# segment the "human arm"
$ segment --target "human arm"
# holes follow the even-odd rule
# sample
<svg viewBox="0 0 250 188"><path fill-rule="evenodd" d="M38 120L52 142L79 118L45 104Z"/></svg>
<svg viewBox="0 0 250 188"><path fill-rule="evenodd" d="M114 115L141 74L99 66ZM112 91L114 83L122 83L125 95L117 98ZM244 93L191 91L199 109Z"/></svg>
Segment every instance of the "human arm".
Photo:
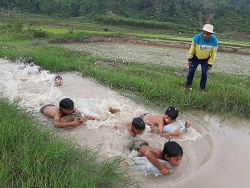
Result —
<svg viewBox="0 0 250 188"><path fill-rule="evenodd" d="M133 137L137 136L136 135L136 134L132 129L132 122L127 122L126 125L127 129L132 136Z"/></svg>
<svg viewBox="0 0 250 188"><path fill-rule="evenodd" d="M192 60L194 56L195 52L196 45L194 41L192 41L189 51L188 56L188 65L191 66L192 64Z"/></svg>
<svg viewBox="0 0 250 188"><path fill-rule="evenodd" d="M185 127L188 128L191 126L191 122L187 121L186 122Z"/></svg>
<svg viewBox="0 0 250 188"><path fill-rule="evenodd" d="M172 136L179 136L181 132L180 131L179 129L172 131L173 132L164 133L163 130L164 125L160 125L162 124L158 125L158 133L160 136L168 138ZM165 126L167 126L166 124Z"/></svg>
<svg viewBox="0 0 250 188"><path fill-rule="evenodd" d="M169 170L168 166L166 166L162 164L158 161L158 157L156 156L162 155L161 152L157 151L154 151L154 149L150 149L149 147L142 147L140 151L140 153L142 156L146 156L149 161L156 167L158 168L161 173L161 174L165 175L169 174Z"/></svg>
<svg viewBox="0 0 250 188"><path fill-rule="evenodd" d="M59 115L55 115L57 116L54 116L54 126L58 128L63 128L67 127L72 126L76 127L81 125L83 122L87 121L87 117L83 117L82 119L78 120L76 120L68 122L61 122L61 117Z"/></svg>

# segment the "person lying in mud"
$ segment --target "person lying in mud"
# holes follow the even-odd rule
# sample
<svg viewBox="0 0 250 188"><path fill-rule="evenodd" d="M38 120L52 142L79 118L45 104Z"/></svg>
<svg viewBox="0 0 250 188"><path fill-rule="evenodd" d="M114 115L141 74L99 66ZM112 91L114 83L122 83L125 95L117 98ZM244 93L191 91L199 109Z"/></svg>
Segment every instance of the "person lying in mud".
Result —
<svg viewBox="0 0 250 188"><path fill-rule="evenodd" d="M88 118L86 117L74 118L68 121L62 121L62 118L69 115L73 115L72 114L77 112L79 116L80 112L80 111L74 107L74 102L69 98L64 98L59 102L59 106L51 105L53 104L48 104L42 107L41 106L40 112L44 114L45 116L54 118L54 126L58 128L63 128L67 127L72 126L76 127L81 125L82 123L86 122Z"/></svg>
<svg viewBox="0 0 250 188"><path fill-rule="evenodd" d="M174 141L170 141L170 140L164 144L164 146L163 150L158 148L151 147L147 142L141 140L139 141L135 141L131 144L129 149L132 151L133 150L137 150L139 153L140 157L144 156L156 167L157 167L162 175L166 175L169 174L169 169L173 167L177 167L181 162L183 155L183 150L181 146L176 142ZM163 165L158 159L164 160L168 162L168 165Z"/></svg>
<svg viewBox="0 0 250 188"><path fill-rule="evenodd" d="M140 118L138 117L139 118L134 118L132 122L126 122L126 128L128 131L132 136L133 137L134 137L138 134L141 134L145 129L145 125L144 121ZM114 127L116 130L120 130L121 132L121 129L119 125L114 125Z"/></svg>
<svg viewBox="0 0 250 188"><path fill-rule="evenodd" d="M25 69L25 72L26 70L28 74L35 74L39 73L42 69L42 67L35 64L32 58L29 58L27 64L28 64Z"/></svg>
<svg viewBox="0 0 250 188"><path fill-rule="evenodd" d="M56 77L55 75L54 82L55 86L62 86L63 82L63 80L62 76L58 75Z"/></svg>
<svg viewBox="0 0 250 188"><path fill-rule="evenodd" d="M172 106L171 106L166 109L165 114L155 115L151 115L153 114L146 113L140 116L139 117L143 120L145 124L149 125L151 129L151 132L154 132L156 126L158 129L158 134L163 137L179 136L181 134L181 130L179 128L173 129L170 128L170 124L176 122L176 120L179 115L179 110L176 108ZM185 128L187 128L191 126L191 123L187 121L185 123Z"/></svg>

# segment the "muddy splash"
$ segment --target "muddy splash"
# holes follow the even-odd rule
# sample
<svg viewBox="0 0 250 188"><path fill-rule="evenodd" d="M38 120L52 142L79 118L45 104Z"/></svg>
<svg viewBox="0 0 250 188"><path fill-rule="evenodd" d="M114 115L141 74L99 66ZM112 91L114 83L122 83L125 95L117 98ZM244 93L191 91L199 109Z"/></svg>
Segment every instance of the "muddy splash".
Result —
<svg viewBox="0 0 250 188"><path fill-rule="evenodd" d="M45 70L36 75L28 75L21 69L22 65L5 60L1 60L0 63L1 72L0 77L0 91L2 95L6 95L12 100L18 99L21 106L36 112L38 118L48 124L53 128L52 120L46 118L38 112L41 106L49 103L58 104L61 99L65 97L69 97L73 99L75 105L82 113L96 118L89 120L81 126L74 128L56 129L60 135L74 138L82 147L86 144L94 148L102 145L99 154L101 158L105 157L110 158L117 156L122 156L127 159L125 165L130 167L130 158L134 156L126 147L130 142L132 138L126 131L122 133L114 129L113 125L119 123L122 127L126 121L130 121L135 117L147 112L154 114L163 113L137 103L123 96L118 93L100 85L93 80L81 77L81 74L76 72L62 73L64 84L60 87L54 86L53 81L55 74ZM197 188L202 187L206 188L217 187L227 188L234 187L248 187L248 176L250 169L247 165L250 151L247 150L250 140L250 124L249 120L236 118L224 119L215 115L204 114L201 112L190 111L181 113L179 119L185 119L191 121L192 127L178 138L171 138L176 141L183 147L184 153L183 159L181 165L177 168L171 170L171 174L167 176L156 176L152 174L145 175L144 173L138 172L131 168L129 173L134 176L141 182L141 187L149 188L168 187L172 188L191 187ZM156 133L149 134L145 131L140 137L149 142L151 146L162 148L164 143L169 139L161 137ZM116 111L112 111L109 109L116 109Z"/></svg>

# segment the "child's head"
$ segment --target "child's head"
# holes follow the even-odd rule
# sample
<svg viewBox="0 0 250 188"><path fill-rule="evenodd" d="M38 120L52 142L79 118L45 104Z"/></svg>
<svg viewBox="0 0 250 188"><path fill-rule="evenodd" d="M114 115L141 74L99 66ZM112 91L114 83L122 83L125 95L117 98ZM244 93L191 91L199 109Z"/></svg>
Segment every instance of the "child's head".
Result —
<svg viewBox="0 0 250 188"><path fill-rule="evenodd" d="M56 86L61 86L63 84L63 80L62 76L58 75L56 77L55 75L55 80L54 81L56 82L54 82Z"/></svg>
<svg viewBox="0 0 250 188"><path fill-rule="evenodd" d="M165 112L165 116L164 119L166 124L174 122L179 115L179 110L176 108L172 106L171 106L167 108Z"/></svg>
<svg viewBox="0 0 250 188"><path fill-rule="evenodd" d="M60 111L64 113L65 114L72 114L73 112L74 106L74 102L69 98L65 98L61 100L59 104L59 107Z"/></svg>
<svg viewBox="0 0 250 188"><path fill-rule="evenodd" d="M164 144L163 154L163 158L167 160L172 166L178 166L180 163L183 156L183 150L181 146L176 142L174 141L170 141L170 140Z"/></svg>
<svg viewBox="0 0 250 188"><path fill-rule="evenodd" d="M132 127L133 131L137 134L141 134L145 129L145 124L143 120L141 118L137 117L138 118L134 118L132 122Z"/></svg>
<svg viewBox="0 0 250 188"><path fill-rule="evenodd" d="M35 65L32 58L28 58L27 62L29 66L34 66Z"/></svg>

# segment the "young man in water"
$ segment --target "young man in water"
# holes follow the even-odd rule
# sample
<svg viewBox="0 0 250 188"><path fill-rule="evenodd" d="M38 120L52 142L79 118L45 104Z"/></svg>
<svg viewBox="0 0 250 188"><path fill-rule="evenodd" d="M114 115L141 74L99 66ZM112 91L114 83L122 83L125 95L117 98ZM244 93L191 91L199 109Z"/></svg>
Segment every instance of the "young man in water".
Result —
<svg viewBox="0 0 250 188"><path fill-rule="evenodd" d="M76 119L72 121L68 122L62 122L61 119L62 117L73 114L75 112L79 112L79 110L74 107L74 102L69 98L65 98L60 101L59 106L57 106L50 104L43 106L40 110L41 113L48 117L53 117L54 119L54 126L58 128L63 128L67 127L72 126L76 127L87 121L87 117L84 117L80 119Z"/></svg>
<svg viewBox="0 0 250 188"><path fill-rule="evenodd" d="M171 132L164 132L163 130L164 126L166 126L171 123L175 122L176 119L179 115L179 110L176 108L172 106L171 106L166 109L165 114L155 115L151 115L153 114L146 113L140 116L140 117L145 123L151 127L151 132L154 132L155 128L155 126L158 127L158 134L163 137L179 136L181 132L180 133L180 129L177 129ZM186 128L190 127L191 125L191 123L187 121L186 122Z"/></svg>
<svg viewBox="0 0 250 188"><path fill-rule="evenodd" d="M141 134L145 129L145 125L144 121L140 118L138 117L139 118L134 118L132 122L127 122L126 124L126 128L131 135L133 137L134 137L138 134ZM117 125L114 125L114 127L116 130L120 130L121 132L121 127Z"/></svg>
<svg viewBox="0 0 250 188"><path fill-rule="evenodd" d="M140 154L142 156L146 156L149 161L156 167L158 168L162 175L166 175L169 174L169 168L173 167L177 167L180 163L182 159L183 155L183 150L181 146L176 142L170 140L164 144L164 146L163 150L149 146L147 142L143 141L134 141L134 146L133 144L130 148L132 151L132 149L137 150ZM161 159L166 161L171 165L167 166L166 166L159 162L158 159Z"/></svg>

